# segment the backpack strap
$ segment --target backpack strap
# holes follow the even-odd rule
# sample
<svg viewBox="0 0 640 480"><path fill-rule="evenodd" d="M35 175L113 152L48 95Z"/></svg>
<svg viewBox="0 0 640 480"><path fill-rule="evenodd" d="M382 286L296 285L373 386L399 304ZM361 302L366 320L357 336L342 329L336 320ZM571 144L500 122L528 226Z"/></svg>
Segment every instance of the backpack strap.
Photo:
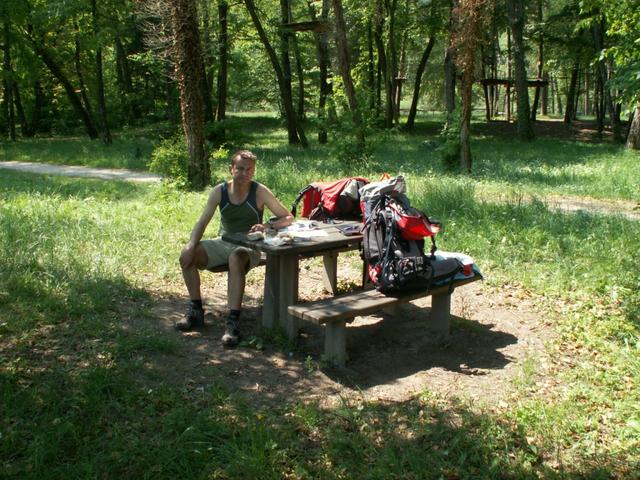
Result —
<svg viewBox="0 0 640 480"><path fill-rule="evenodd" d="M291 207L291 213L295 218L297 210L297 207L303 197L304 197L305 193L314 188L312 185L308 185L301 190L300 190Z"/></svg>

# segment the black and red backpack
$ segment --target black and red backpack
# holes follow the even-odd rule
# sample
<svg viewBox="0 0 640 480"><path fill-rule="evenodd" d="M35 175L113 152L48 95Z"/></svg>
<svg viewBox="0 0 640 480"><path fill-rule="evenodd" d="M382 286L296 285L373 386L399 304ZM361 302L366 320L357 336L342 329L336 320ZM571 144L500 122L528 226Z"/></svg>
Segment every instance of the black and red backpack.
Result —
<svg viewBox="0 0 640 480"><path fill-rule="evenodd" d="M302 209L300 213L302 217L312 220L325 221L334 219L353 220L362 220L362 215L360 205L359 189L370 182L364 177L350 177L331 182L314 182L308 185L300 191L291 208L291 213L295 218L298 205L302 199Z"/></svg>
<svg viewBox="0 0 640 480"><path fill-rule="evenodd" d="M441 227L440 222L411 207L409 199L405 194L406 188L403 176L399 176L388 180L369 184L361 189L361 207L364 215L363 240L363 254L369 278L378 290L384 293L409 290L428 289L435 285L452 284L455 276L463 270L463 265L457 258L437 259L435 253L437 249L435 238ZM425 254L425 238L431 239L430 254Z"/></svg>

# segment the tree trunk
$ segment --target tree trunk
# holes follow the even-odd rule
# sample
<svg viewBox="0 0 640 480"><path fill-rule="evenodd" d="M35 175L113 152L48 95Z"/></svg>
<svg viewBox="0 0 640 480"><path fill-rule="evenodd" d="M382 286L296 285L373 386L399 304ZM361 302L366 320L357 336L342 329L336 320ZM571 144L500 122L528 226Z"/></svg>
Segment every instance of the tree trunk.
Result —
<svg viewBox="0 0 640 480"><path fill-rule="evenodd" d="M112 144L112 139L108 123L107 112L105 97L104 87L103 66L102 49L100 45L99 34L98 14L96 0L91 0L91 9L94 33L96 40L95 64L96 80L96 94L98 117L103 140L106 145Z"/></svg>
<svg viewBox="0 0 640 480"><path fill-rule="evenodd" d="M227 0L218 0L218 21L220 30L218 40L219 67L217 77L217 97L215 118L217 122L225 119L226 115L228 68L228 14L229 8Z"/></svg>
<svg viewBox="0 0 640 480"><path fill-rule="evenodd" d="M210 70L213 60L211 53L212 49L211 32L211 27L209 17L209 0L200 0L200 9L202 13L202 39L203 71L202 77L204 82L203 90L204 94L205 122L215 119L212 102L213 74Z"/></svg>
<svg viewBox="0 0 640 480"><path fill-rule="evenodd" d="M292 79L290 57L289 53L291 36L293 36L288 29L280 29L280 61L282 68L284 84L284 87L287 91L287 96L291 97L293 105L292 84ZM281 14L281 20L284 25L290 23L289 10L289 0L280 0Z"/></svg>
<svg viewBox="0 0 640 480"><path fill-rule="evenodd" d="M388 54L387 59L388 63L387 66L388 78L387 111L385 115L385 126L390 128L394 123L397 117L399 106L396 101L396 93L398 81L398 58L396 40L396 14L397 0L387 0L385 1L389 22L388 45L387 50Z"/></svg>
<svg viewBox="0 0 640 480"><path fill-rule="evenodd" d="M487 122L491 121L492 116L491 113L491 104L489 94L489 89L487 84L485 80L487 79L486 70L487 66L486 57L484 50L481 46L481 73L483 81L483 95L485 103L485 118Z"/></svg>
<svg viewBox="0 0 640 480"><path fill-rule="evenodd" d="M544 49L544 39L542 33L540 33L538 44L537 80L541 80L543 75ZM534 99L531 111L531 120L535 123L539 103L540 101L541 88L539 85L535 87ZM539 24L543 22L542 0L538 0L537 5L537 20Z"/></svg>
<svg viewBox="0 0 640 480"><path fill-rule="evenodd" d="M468 68L462 72L461 99L461 114L460 137L460 144L461 148L460 155L460 166L463 171L467 172L471 172L472 164L472 158L470 144L470 129L472 105L472 95L473 73L472 69Z"/></svg>
<svg viewBox="0 0 640 480"><path fill-rule="evenodd" d="M286 88L284 75L276 53L271 44L257 14L257 10L253 0L243 0L248 11L269 58L275 73L278 84L285 115L285 119L287 124L288 138L290 144L301 143L303 147L307 147L308 143L301 124L297 120L295 111L293 107L292 98L289 90Z"/></svg>
<svg viewBox="0 0 640 480"><path fill-rule="evenodd" d="M32 134L28 136L34 135L39 131L40 127L40 123L41 113L44 102L42 90L38 79L34 83L34 105L31 113L31 117L30 126Z"/></svg>
<svg viewBox="0 0 640 480"><path fill-rule="evenodd" d="M318 114L320 122L318 133L318 140L320 144L326 144L328 140L327 125L335 122L336 118L336 113L333 107L327 108L327 100L333 93L332 83L328 82L331 63L329 53L329 45L327 33L323 31L315 34L316 46L318 58L319 70L319 91ZM325 23L327 21L330 7L329 0L322 0L321 18ZM312 4L308 4L310 15L313 21L317 20L316 12Z"/></svg>
<svg viewBox="0 0 640 480"><path fill-rule="evenodd" d="M87 87L84 78L81 61L81 47L79 37L79 33L76 33L75 40L74 64L79 84L79 91L81 100L94 126L96 124L92 106L87 93ZM78 30L78 26L76 24L76 30Z"/></svg>
<svg viewBox="0 0 640 480"><path fill-rule="evenodd" d="M295 67L297 79L298 92L297 99L297 116L299 121L303 121L305 117L305 100L304 77L304 73L302 63L302 59L296 35L289 33L289 44L293 49L293 54L295 61ZM288 0L284 0L287 10L286 15L287 19L285 23L289 23L293 22L293 18L291 6L291 2Z"/></svg>
<svg viewBox="0 0 640 480"><path fill-rule="evenodd" d="M335 30L336 44L339 67L352 116L358 144L363 149L365 145L365 139L363 127L350 69L350 62L348 45L346 33L346 28L341 0L332 0L335 18L336 29Z"/></svg>
<svg viewBox="0 0 640 480"><path fill-rule="evenodd" d="M3 67L3 83L5 95L4 96L4 106L5 114L8 124L9 136L12 141L16 141L16 136L15 119L13 101L13 81L11 60L10 51L11 42L10 41L10 27L8 18L5 17L3 24L4 42Z"/></svg>
<svg viewBox="0 0 640 480"><path fill-rule="evenodd" d="M512 72L512 54L511 35L511 31L507 29L507 42L506 59L507 77L509 82L506 86L505 103L505 107L507 123L511 121L512 113L511 84L510 82L513 77Z"/></svg>
<svg viewBox="0 0 640 480"><path fill-rule="evenodd" d="M444 66L444 101L447 114L446 126L450 125L453 120L453 115L455 108L455 95L456 69L454 61L453 33L454 17L453 11L457 6L457 0L452 0L450 7L450 18L449 27L450 35L445 53Z"/></svg>
<svg viewBox="0 0 640 480"><path fill-rule="evenodd" d="M23 137L33 137L35 132L34 132L32 127L27 121L24 111L23 107L19 88L17 82L13 82L13 98L16 110L17 117L19 122L21 126L21 133Z"/></svg>
<svg viewBox="0 0 640 480"><path fill-rule="evenodd" d="M567 93L566 106L564 117L564 124L571 124L574 118L575 100L579 69L579 62L576 60L572 69L571 78L569 88Z"/></svg>
<svg viewBox="0 0 640 480"><path fill-rule="evenodd" d="M548 73L544 72L543 75L543 79L546 83L542 88L540 103L540 110L542 115L546 116L548 113L548 105L549 89L549 85L550 81Z"/></svg>
<svg viewBox="0 0 640 480"><path fill-rule="evenodd" d="M420 89L422 77L435 42L435 37L433 34L429 39L428 43L422 55L416 71L412 101L407 120L405 124L405 129L410 130L413 128L417 111L417 107L419 99Z"/></svg>
<svg viewBox="0 0 640 480"><path fill-rule="evenodd" d="M517 123L518 137L522 140L530 140L534 138L534 134L531 120L531 116L525 60L525 47L523 37L523 32L525 21L524 0L508 0L509 20L513 36L513 40L515 69L515 82L517 97Z"/></svg>
<svg viewBox="0 0 640 480"><path fill-rule="evenodd" d="M606 87L608 79L608 74L605 59L603 58L597 62L598 70L603 86L603 98L610 117L610 122L615 142L623 142L622 133L622 128L619 117L616 112L610 89ZM602 24L594 23L593 28L593 35L596 53L599 56L604 47L604 38L605 26Z"/></svg>
<svg viewBox="0 0 640 480"><path fill-rule="evenodd" d="M554 88L556 96L558 114L562 114L563 112L562 96L561 96L558 84L557 78L553 78L554 84Z"/></svg>
<svg viewBox="0 0 640 480"><path fill-rule="evenodd" d="M44 45L32 38L30 38L35 53L39 56L55 78L61 83L74 110L82 122L89 137L92 139L98 138L98 134L90 112L86 110L76 92L76 90L64 73L60 65L56 62L51 54Z"/></svg>
<svg viewBox="0 0 640 480"><path fill-rule="evenodd" d="M640 150L640 103L635 108L633 119L630 126L629 131L626 142L626 148L631 149Z"/></svg>
<svg viewBox="0 0 640 480"><path fill-rule="evenodd" d="M367 23L367 49L368 53L367 62L367 70L368 76L367 76L369 92L369 107L370 113L374 112L376 103L375 88L376 88L375 81L375 72L373 27L370 18Z"/></svg>
<svg viewBox="0 0 640 480"><path fill-rule="evenodd" d="M394 101L395 105L394 120L395 125L399 126L401 110L402 90L405 79L406 81L407 65L407 48L408 34L406 29L403 34L398 71L396 78L396 88L394 94Z"/></svg>
<svg viewBox="0 0 640 480"><path fill-rule="evenodd" d="M297 115L299 120L302 121L305 119L305 98L304 75L304 71L302 63L302 57L296 36L292 37L296 70L296 74L298 78L298 82Z"/></svg>
<svg viewBox="0 0 640 480"><path fill-rule="evenodd" d="M376 118L382 109L382 92L384 86L385 98L385 102L388 98L389 78L387 64L387 53L384 44L384 21L385 17L381 0L376 0L376 6L374 36L378 57L378 70L376 92ZM391 127L385 114L385 127ZM389 109L386 107L385 112Z"/></svg>
<svg viewBox="0 0 640 480"><path fill-rule="evenodd" d="M203 76L204 71L201 46L197 20L196 4L190 0L171 0L172 14L175 72L180 94L180 101L183 131L184 131L189 154L188 173L188 180L191 187L198 190L205 188L210 183L210 170L205 145L204 81Z"/></svg>

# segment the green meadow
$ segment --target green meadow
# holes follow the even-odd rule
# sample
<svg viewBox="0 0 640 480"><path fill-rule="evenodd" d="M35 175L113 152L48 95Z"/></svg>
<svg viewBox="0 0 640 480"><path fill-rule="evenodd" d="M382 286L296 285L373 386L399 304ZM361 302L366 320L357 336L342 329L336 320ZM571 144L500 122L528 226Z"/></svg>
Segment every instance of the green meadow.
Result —
<svg viewBox="0 0 640 480"><path fill-rule="evenodd" d="M486 133L473 138L474 173L462 176L443 169L437 150L437 125L424 123L417 133L388 132L371 137L367 157L347 162L336 147L313 144L308 150L288 146L277 118L248 116L233 119L234 135L227 149L247 147L260 156L256 179L268 185L288 206L308 182L357 174L376 180L383 172L406 175L413 204L444 222L441 243L449 250L464 251L475 258L492 288L512 286L534 297L542 320L556 333L546 346L555 362L543 383L535 357L525 362L512 386L512 400L500 407L427 390L402 403L347 401L332 410L294 396L269 407L255 408L242 393L214 383L202 393L158 379L141 368L141 359L161 354L180 358L182 346L174 332L150 328L127 329L122 318L148 318L155 302L182 282L176 259L206 200L207 192L185 192L168 183L155 185L31 174L0 169L0 478L31 479L112 478L160 479L189 478L357 479L418 478L448 479L541 478L581 479L640 478L640 222L618 214L555 210L545 200L547 196L638 202L640 193L640 156L617 145L544 138L529 143ZM146 170L154 146L168 133L160 127L118 133L111 147L76 137L40 138L0 144L0 159ZM217 159L212 172L213 181L226 178L227 164ZM266 348L278 350L280 344L273 340ZM561 360L569 355L570 368Z"/></svg>

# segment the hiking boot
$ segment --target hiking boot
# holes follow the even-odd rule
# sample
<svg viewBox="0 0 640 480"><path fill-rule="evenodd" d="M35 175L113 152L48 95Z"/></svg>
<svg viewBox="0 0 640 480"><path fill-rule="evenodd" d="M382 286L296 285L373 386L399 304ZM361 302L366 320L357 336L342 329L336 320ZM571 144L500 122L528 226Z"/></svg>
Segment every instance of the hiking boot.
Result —
<svg viewBox="0 0 640 480"><path fill-rule="evenodd" d="M225 332L221 339L224 347L233 347L238 344L240 335L238 327L238 322L235 318L228 317L225 322Z"/></svg>
<svg viewBox="0 0 640 480"><path fill-rule="evenodd" d="M190 330L195 327L202 327L204 324L204 310L196 308L190 305L188 310L185 316L179 321L175 325L176 328L181 331L186 331Z"/></svg>

